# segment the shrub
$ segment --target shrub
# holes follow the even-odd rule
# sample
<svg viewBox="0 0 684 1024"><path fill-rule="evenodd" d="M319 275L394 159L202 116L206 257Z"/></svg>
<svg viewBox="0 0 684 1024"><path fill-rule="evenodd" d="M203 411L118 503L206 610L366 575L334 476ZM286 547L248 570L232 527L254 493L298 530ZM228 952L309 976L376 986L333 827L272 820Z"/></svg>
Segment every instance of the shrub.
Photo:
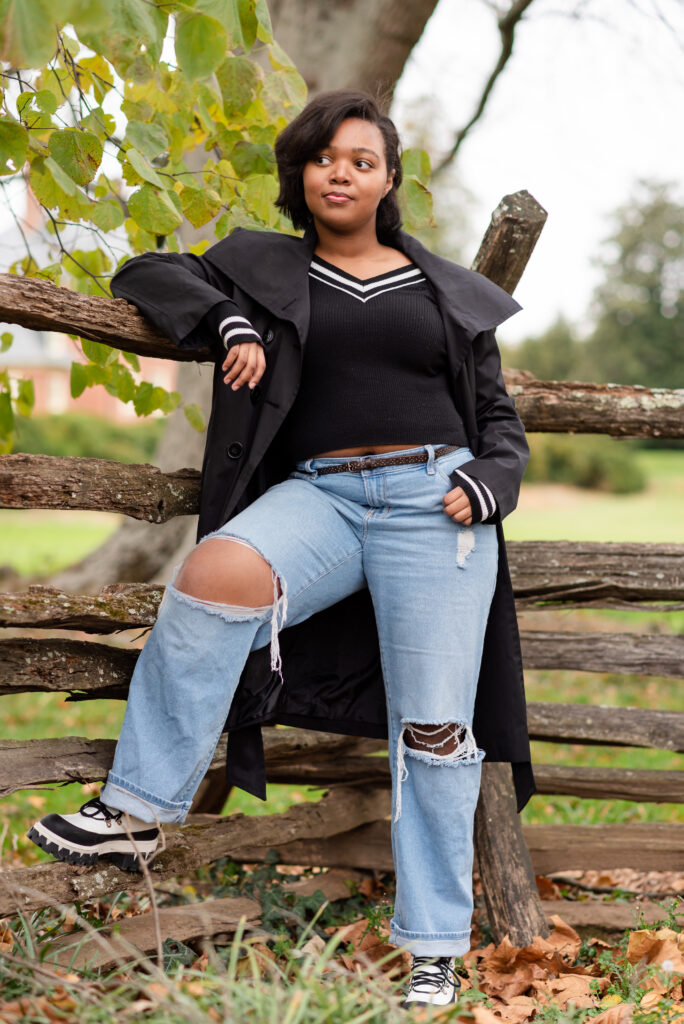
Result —
<svg viewBox="0 0 684 1024"><path fill-rule="evenodd" d="M89 457L109 459L125 463L142 462L153 462L157 445L166 424L166 419L157 418L127 425L118 424L103 418L80 413L69 413L60 415L33 416L29 418L17 417L17 438L13 451L36 454Z"/></svg>
<svg viewBox="0 0 684 1024"><path fill-rule="evenodd" d="M646 478L637 461L635 449L616 442L608 437L588 435L529 434L528 439L530 444L531 454L525 480L529 482L559 482L586 488L621 494L633 493L643 490L646 485Z"/></svg>

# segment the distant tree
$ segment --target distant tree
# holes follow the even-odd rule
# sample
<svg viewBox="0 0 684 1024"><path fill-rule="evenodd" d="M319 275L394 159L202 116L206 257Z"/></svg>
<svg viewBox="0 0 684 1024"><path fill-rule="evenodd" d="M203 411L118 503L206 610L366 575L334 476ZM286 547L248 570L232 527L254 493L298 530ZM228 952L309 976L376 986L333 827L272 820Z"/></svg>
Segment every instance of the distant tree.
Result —
<svg viewBox="0 0 684 1024"><path fill-rule="evenodd" d="M600 262L606 278L596 291L594 302L596 327L586 346L587 364L595 380L679 388L684 387L684 207L675 199L673 185L643 180L631 200L616 211L617 229L607 241L608 253Z"/></svg>
<svg viewBox="0 0 684 1024"><path fill-rule="evenodd" d="M576 336L572 326L564 317L560 316L541 336L525 338L518 346L502 346L502 357L505 365L528 371L540 380L576 380L582 378L585 355L585 346Z"/></svg>

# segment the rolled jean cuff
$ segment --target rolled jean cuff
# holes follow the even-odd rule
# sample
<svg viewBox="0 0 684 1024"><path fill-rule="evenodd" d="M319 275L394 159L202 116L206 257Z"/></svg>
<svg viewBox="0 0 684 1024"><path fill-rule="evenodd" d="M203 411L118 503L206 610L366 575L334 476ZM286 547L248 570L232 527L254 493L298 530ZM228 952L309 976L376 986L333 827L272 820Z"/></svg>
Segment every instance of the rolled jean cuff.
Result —
<svg viewBox="0 0 684 1024"><path fill-rule="evenodd" d="M100 798L106 805L115 809L127 812L145 822L174 823L182 823L191 807L191 802L171 802L161 799L115 775L111 771L104 786L100 793Z"/></svg>
<svg viewBox="0 0 684 1024"><path fill-rule="evenodd" d="M443 933L422 935L418 933L401 930L392 920L390 926L389 943L399 947L405 947L413 956L432 956L436 957L449 956L462 956L470 950L471 944L471 936L470 929L466 932Z"/></svg>

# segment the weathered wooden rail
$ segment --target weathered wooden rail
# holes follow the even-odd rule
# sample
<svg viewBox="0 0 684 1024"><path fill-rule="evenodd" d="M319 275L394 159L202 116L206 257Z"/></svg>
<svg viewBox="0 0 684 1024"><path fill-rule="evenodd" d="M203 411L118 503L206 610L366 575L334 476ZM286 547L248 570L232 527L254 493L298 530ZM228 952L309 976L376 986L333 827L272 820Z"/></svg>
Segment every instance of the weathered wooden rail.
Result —
<svg viewBox="0 0 684 1024"><path fill-rule="evenodd" d="M265 728L267 778L273 782L320 786L329 792L320 802L296 806L284 814L253 819L237 815L217 819L195 814L187 827L168 827L167 846L152 874L161 881L224 855L248 862L261 859L274 846L288 862L390 869L388 763L381 742L292 729ZM35 583L24 592L0 594L0 694L59 691L75 699L125 699L138 651L122 645L120 632L153 626L164 588L144 583L109 585L96 594L73 594ZM519 827L507 766L485 763L482 792L476 820L476 847L493 932L522 944L547 928L532 872L588 867L643 866L666 869L682 866L683 828L677 825ZM528 611L575 607L668 608L684 607L684 544L596 544L564 541L507 544L517 606ZM94 509L158 523L199 511L199 472L182 468L168 474L151 465L122 465L105 460L14 454L0 457L0 508ZM529 374L512 371L506 380L528 430L592 432L616 436L684 437L684 391L534 380ZM210 359L210 352L181 353L123 300L107 300L73 293L44 282L0 275L0 319L32 328L69 331L135 353L177 359ZM644 633L580 633L545 628L522 631L524 667L680 677L684 674L684 637ZM684 751L684 713L561 703L529 703L528 713L531 738L551 743L596 744ZM103 780L112 762L114 742L80 737L0 741L0 797L21 790ZM56 863L0 873L0 916L45 905L97 897L119 889L140 887L145 881L106 865L85 871ZM540 793L653 802L684 802L684 782L677 772L537 764L536 775ZM511 292L521 275L544 222L545 213L526 192L501 201L474 265ZM196 810L221 809L225 738L208 772ZM40 630L71 630L103 638L34 636Z"/></svg>

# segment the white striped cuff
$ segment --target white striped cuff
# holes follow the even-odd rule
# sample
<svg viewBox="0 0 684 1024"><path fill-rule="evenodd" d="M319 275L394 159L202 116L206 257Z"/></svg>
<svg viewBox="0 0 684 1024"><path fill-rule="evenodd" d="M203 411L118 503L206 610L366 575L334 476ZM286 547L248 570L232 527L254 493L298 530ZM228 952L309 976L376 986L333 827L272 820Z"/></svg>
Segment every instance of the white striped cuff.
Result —
<svg viewBox="0 0 684 1024"><path fill-rule="evenodd" d="M492 517L497 512L497 503L490 489L482 481L474 479L457 468L454 473L461 478L461 485L471 503L473 522L483 522Z"/></svg>
<svg viewBox="0 0 684 1024"><path fill-rule="evenodd" d="M232 316L224 318L219 325L219 332L222 337L223 344L226 349L237 342L231 339L240 337L245 341L251 341L255 338L261 344L261 337L247 318L240 316Z"/></svg>

